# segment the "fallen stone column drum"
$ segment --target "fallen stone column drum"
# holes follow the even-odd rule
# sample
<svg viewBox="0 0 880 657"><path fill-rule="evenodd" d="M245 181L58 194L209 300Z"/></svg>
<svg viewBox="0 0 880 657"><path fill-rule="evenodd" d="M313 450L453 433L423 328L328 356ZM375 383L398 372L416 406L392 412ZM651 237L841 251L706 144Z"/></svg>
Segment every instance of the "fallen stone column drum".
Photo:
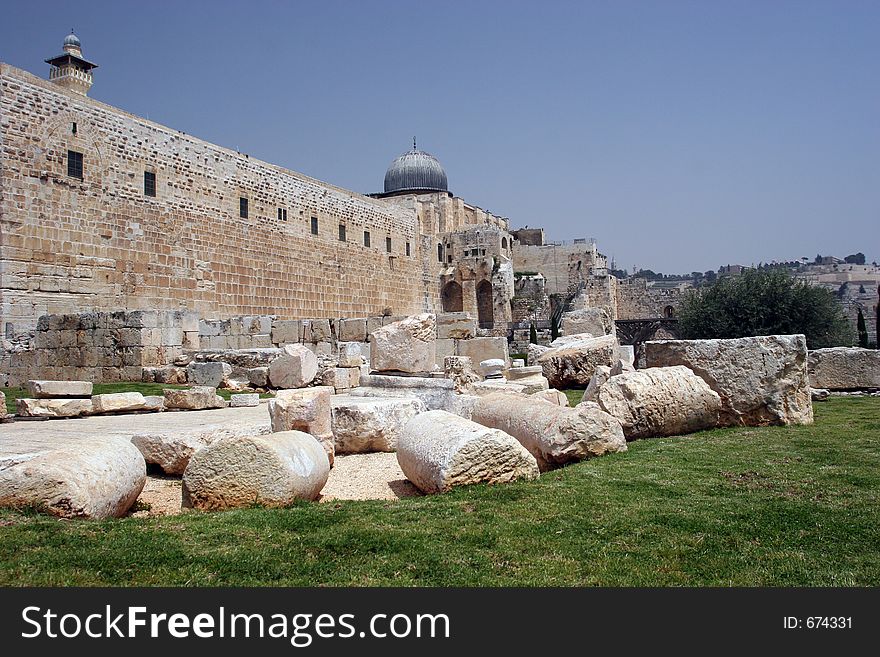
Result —
<svg viewBox="0 0 880 657"><path fill-rule="evenodd" d="M455 486L482 483L504 483L520 479L534 479L540 475L535 458L514 438L500 430L489 428L443 410L436 410L416 415L403 428L398 438L397 453L398 462L406 477L423 492L430 493L446 492Z"/></svg>
<svg viewBox="0 0 880 657"><path fill-rule="evenodd" d="M548 401L530 396L501 393L480 398L474 407L472 419L485 426L500 429L513 436L534 456L543 470L567 463L627 449L626 442L620 423L613 417L593 405L575 408L563 407Z"/></svg>

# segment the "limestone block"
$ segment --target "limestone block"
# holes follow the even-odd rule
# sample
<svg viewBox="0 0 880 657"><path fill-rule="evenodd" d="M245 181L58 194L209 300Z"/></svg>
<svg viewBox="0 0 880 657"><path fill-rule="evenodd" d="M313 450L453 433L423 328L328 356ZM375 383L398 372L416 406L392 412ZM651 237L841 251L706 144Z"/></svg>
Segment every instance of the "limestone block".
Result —
<svg viewBox="0 0 880 657"><path fill-rule="evenodd" d="M524 393L530 395L547 390L550 388L548 379L541 374L533 376L514 380L512 383L522 386Z"/></svg>
<svg viewBox="0 0 880 657"><path fill-rule="evenodd" d="M187 368L170 365L159 367L144 367L142 370L142 381L178 385L182 385L188 382Z"/></svg>
<svg viewBox="0 0 880 657"><path fill-rule="evenodd" d="M472 360L468 357L454 356L446 356L444 359L444 374L445 378L452 380L454 385L454 390L458 393L462 393L469 392L474 384L481 381L481 377L473 368Z"/></svg>
<svg viewBox="0 0 880 657"><path fill-rule="evenodd" d="M230 397L230 407L254 407L259 406L260 401L258 393L247 393L243 394L232 394Z"/></svg>
<svg viewBox="0 0 880 657"><path fill-rule="evenodd" d="M181 319L181 329L185 332L199 332L199 316L197 312L187 311L183 311Z"/></svg>
<svg viewBox="0 0 880 657"><path fill-rule="evenodd" d="M159 326L159 312L155 310L138 310L127 312L124 317L124 325L133 328L155 328Z"/></svg>
<svg viewBox="0 0 880 657"><path fill-rule="evenodd" d="M611 376L612 369L607 366L600 365L596 369L588 384L583 396L582 401L597 401L599 389Z"/></svg>
<svg viewBox="0 0 880 657"><path fill-rule="evenodd" d="M560 329L565 336L587 333L596 336L615 334L614 323L609 313L605 308L593 307L563 313Z"/></svg>
<svg viewBox="0 0 880 657"><path fill-rule="evenodd" d="M601 408L615 417L621 424L627 439L632 439L685 434L717 426L721 407L721 398L705 381L684 366L650 368L613 376L599 389L598 403ZM595 402L585 401L578 406L590 404Z"/></svg>
<svg viewBox="0 0 880 657"><path fill-rule="evenodd" d="M367 335L369 336L384 325L384 317L368 317L367 320Z"/></svg>
<svg viewBox="0 0 880 657"><path fill-rule="evenodd" d="M378 371L397 371L413 373L432 371L435 367L435 320L433 314L420 314L389 324L371 334L371 351L370 364L372 369Z"/></svg>
<svg viewBox="0 0 880 657"><path fill-rule="evenodd" d="M181 345L183 349L192 350L197 350L201 348L201 343L198 331L184 331Z"/></svg>
<svg viewBox="0 0 880 657"><path fill-rule="evenodd" d="M0 390L0 421L5 420L8 416L5 393Z"/></svg>
<svg viewBox="0 0 880 657"><path fill-rule="evenodd" d="M60 381L28 380L25 386L30 397L37 398L87 397L91 397L93 386L91 382L85 381Z"/></svg>
<svg viewBox="0 0 880 657"><path fill-rule="evenodd" d="M340 367L336 368L329 368L324 373L322 382L326 386L331 386L336 390L347 390L358 387L359 383L360 373L359 367Z"/></svg>
<svg viewBox="0 0 880 657"><path fill-rule="evenodd" d="M232 372L232 367L228 364L224 362L192 362L186 367L187 375L187 381L192 385L214 387L212 388L225 387Z"/></svg>
<svg viewBox="0 0 880 657"><path fill-rule="evenodd" d="M164 396L148 395L144 397L144 405L143 410L145 411L160 412L165 410L164 400Z"/></svg>
<svg viewBox="0 0 880 657"><path fill-rule="evenodd" d="M827 401L827 400L831 392L827 389L823 389L811 388L811 399L813 402L822 401Z"/></svg>
<svg viewBox="0 0 880 657"><path fill-rule="evenodd" d="M427 410L423 403L417 398L375 398L340 396L334 396L331 400L331 423L336 453L353 453L383 451L390 452L396 449L398 436L402 428L412 417Z"/></svg>
<svg viewBox="0 0 880 657"><path fill-rule="evenodd" d="M268 401L268 408L273 432L278 432L294 430L308 433L315 437L325 450L331 467L334 460L334 442L331 423L331 406L330 402L334 389L327 385L296 390L282 390L277 393L275 398Z"/></svg>
<svg viewBox="0 0 880 657"><path fill-rule="evenodd" d="M95 395L91 396L92 408L92 413L130 412L144 409L146 405L146 401L143 395L137 392L127 392L123 393L115 393Z"/></svg>
<svg viewBox="0 0 880 657"><path fill-rule="evenodd" d="M338 363L340 367L360 367L364 362L361 351L360 343L356 342L349 342L338 342Z"/></svg>
<svg viewBox="0 0 880 657"><path fill-rule="evenodd" d="M269 371L269 367L256 367L254 368L250 368L246 370L246 375L248 383L253 386L263 388L267 387L269 384L269 379L268 375Z"/></svg>
<svg viewBox="0 0 880 657"><path fill-rule="evenodd" d="M633 367L634 369L635 359L634 346L630 345L618 345L618 358L625 364Z"/></svg>
<svg viewBox="0 0 880 657"><path fill-rule="evenodd" d="M341 319L336 324L336 337L337 341L354 342L363 342L367 340L366 318L355 318L353 319Z"/></svg>
<svg viewBox="0 0 880 657"><path fill-rule="evenodd" d="M626 450L626 440L620 424L615 418L594 405L574 408L562 407L551 402L532 396L501 393L480 398L473 410L473 420L486 426L501 429L516 438L537 460L542 470L583 459Z"/></svg>
<svg viewBox="0 0 880 657"><path fill-rule="evenodd" d="M467 313L461 312L454 313L443 313L437 315L437 339L468 339L472 338L476 335L477 325L476 320Z"/></svg>
<svg viewBox="0 0 880 657"><path fill-rule="evenodd" d="M512 359L511 362L511 368L524 368L525 366L525 360L523 359L518 358L516 359Z"/></svg>
<svg viewBox="0 0 880 657"><path fill-rule="evenodd" d="M219 336L224 333L222 323L218 320L200 320L198 330L200 337L207 338Z"/></svg>
<svg viewBox="0 0 880 657"><path fill-rule="evenodd" d="M532 396L552 403L558 406L567 407L569 406L568 397L561 391L553 389L546 389L531 394Z"/></svg>
<svg viewBox="0 0 880 657"><path fill-rule="evenodd" d="M76 417L93 413L91 399L70 398L52 399L35 399L21 398L16 401L18 415L24 417L37 417L60 418Z"/></svg>
<svg viewBox="0 0 880 657"><path fill-rule="evenodd" d="M163 390L165 405L165 409L192 410L197 410L226 407L226 403L224 399L216 394L216 388L205 386L197 386L190 389L167 389Z"/></svg>
<svg viewBox="0 0 880 657"><path fill-rule="evenodd" d="M222 439L195 453L190 460L183 477L183 507L216 510L254 505L282 507L287 506L300 499L309 500L317 499L329 476L330 464L324 451L313 436L299 431L287 431L263 436L254 436L235 439Z"/></svg>
<svg viewBox="0 0 880 657"><path fill-rule="evenodd" d="M525 394L526 386L522 385L518 382L509 382L503 379L492 379L475 383L471 386L470 390L474 395L481 396L485 396L501 392L506 393L512 393Z"/></svg>
<svg viewBox="0 0 880 657"><path fill-rule="evenodd" d="M625 372L629 372L636 371L632 364L629 363L622 359L617 359L611 368L610 372L610 376L616 376Z"/></svg>
<svg viewBox="0 0 880 657"><path fill-rule="evenodd" d="M435 342L435 356L438 367L443 366L446 358L456 356L455 339L437 339Z"/></svg>
<svg viewBox="0 0 880 657"><path fill-rule="evenodd" d="M456 351L457 355L470 357L474 363L479 363L485 360L492 359L502 359L506 364L509 360L508 343L506 338L502 337L480 337L471 339L459 340L456 341Z"/></svg>
<svg viewBox="0 0 880 657"><path fill-rule="evenodd" d="M303 341L310 343L332 342L332 334L329 319L314 319L312 320L307 320L303 322Z"/></svg>
<svg viewBox="0 0 880 657"><path fill-rule="evenodd" d="M240 426L218 425L210 425L194 429L175 429L151 430L136 434L131 438L131 442L141 453L148 464L156 465L165 473L171 475L182 475L194 453L223 438L232 440L270 433L268 422L262 423L251 422Z"/></svg>
<svg viewBox="0 0 880 657"><path fill-rule="evenodd" d="M84 435L60 447L5 458L0 466L0 506L36 508L53 515L68 518L94 518L121 517L127 512L142 491L146 478L146 465L140 453L127 439L113 436L96 436Z"/></svg>
<svg viewBox="0 0 880 657"><path fill-rule="evenodd" d="M318 370L318 361L314 354L308 349L302 345L285 345L282 349L282 354L270 363L268 372L270 385L279 388L299 388L312 382L317 374Z"/></svg>
<svg viewBox="0 0 880 657"><path fill-rule="evenodd" d="M824 388L830 390L848 390L872 388L880 388L880 350L851 347L834 347L809 351L808 368L810 383L814 388Z"/></svg>
<svg viewBox="0 0 880 657"><path fill-rule="evenodd" d="M727 426L757 426L777 424L811 424L813 419L807 363L806 341L804 335L776 335L732 339L648 341L645 345L647 367L685 365L706 381L713 390L719 394L722 404L720 423Z"/></svg>
<svg viewBox="0 0 880 657"><path fill-rule="evenodd" d="M612 366L617 353L617 341L615 336L608 335L594 338L584 338L574 336L540 355L536 364L541 365L551 387L562 389L573 387L586 387L597 367L601 365Z"/></svg>
<svg viewBox="0 0 880 657"><path fill-rule="evenodd" d="M437 410L416 415L403 428L398 439L397 456L398 462L406 477L422 491L428 493L446 492L455 486L479 483L504 483L520 479L534 479L540 476L536 461L514 438L502 431L481 426L471 421L445 411Z"/></svg>
<svg viewBox="0 0 880 657"><path fill-rule="evenodd" d="M534 366L522 366L508 370L507 375L508 380L513 381L517 381L520 379L531 378L537 376L543 376L543 369L539 364Z"/></svg>

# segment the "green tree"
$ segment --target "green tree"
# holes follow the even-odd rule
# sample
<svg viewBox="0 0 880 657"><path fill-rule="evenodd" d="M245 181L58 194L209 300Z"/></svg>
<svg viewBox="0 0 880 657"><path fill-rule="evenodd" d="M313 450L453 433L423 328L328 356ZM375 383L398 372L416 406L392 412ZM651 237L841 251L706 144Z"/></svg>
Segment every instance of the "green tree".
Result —
<svg viewBox="0 0 880 657"><path fill-rule="evenodd" d="M857 323L858 343L860 347L867 348L868 346L868 336L865 319L862 311L859 307L857 317Z"/></svg>
<svg viewBox="0 0 880 657"><path fill-rule="evenodd" d="M538 344L538 340L536 326L533 321L530 325L530 329L529 340L531 344Z"/></svg>
<svg viewBox="0 0 880 657"><path fill-rule="evenodd" d="M764 335L804 333L810 349L852 344L852 331L834 294L823 288L795 278L785 269L772 268L761 270L744 270L740 276L721 278L712 285L690 291L686 296L678 313L678 326L680 337L693 339L730 338Z"/></svg>

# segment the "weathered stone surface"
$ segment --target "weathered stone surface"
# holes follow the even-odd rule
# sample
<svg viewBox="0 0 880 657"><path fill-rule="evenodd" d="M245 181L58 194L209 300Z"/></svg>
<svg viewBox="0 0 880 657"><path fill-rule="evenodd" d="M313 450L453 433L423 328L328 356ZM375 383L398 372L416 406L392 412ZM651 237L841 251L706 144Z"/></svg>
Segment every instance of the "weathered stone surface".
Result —
<svg viewBox="0 0 880 657"><path fill-rule="evenodd" d="M0 462L0 506L21 507L35 507L55 516L96 518L117 517L124 515L135 501L143 488L146 477L145 462L139 451L124 438L99 436L80 438L66 445L42 451L4 457Z"/></svg>
<svg viewBox="0 0 880 657"><path fill-rule="evenodd" d="M259 395L258 393L246 393L242 394L232 394L230 397L230 407L249 407L258 406L260 402Z"/></svg>
<svg viewBox="0 0 880 657"><path fill-rule="evenodd" d="M470 357L473 363L480 363L485 360L492 359L499 359L505 362L505 365L509 360L509 352L507 339L504 337L478 337L465 340L458 340L456 343L456 351L457 355Z"/></svg>
<svg viewBox="0 0 880 657"><path fill-rule="evenodd" d="M713 390L719 394L722 404L720 423L726 426L757 426L777 424L812 424L813 417L808 374L806 341L803 335L776 335L732 339L648 341L645 345L647 367L685 365L706 381Z"/></svg>
<svg viewBox="0 0 880 657"><path fill-rule="evenodd" d="M315 379L318 371L318 360L314 353L302 345L285 345L282 350L282 354L269 364L268 376L270 384L276 388L289 389L300 388L309 384Z"/></svg>
<svg viewBox="0 0 880 657"><path fill-rule="evenodd" d="M354 396L383 397L415 397L420 399L429 410L449 410L454 406L459 395L454 392L454 381L444 378L423 377L411 376L395 376L376 374L361 376L361 387L352 390L350 394Z"/></svg>
<svg viewBox="0 0 880 657"><path fill-rule="evenodd" d="M476 334L476 320L467 313L463 312L458 312L454 313L444 313L437 315L437 339L468 339L473 338Z"/></svg>
<svg viewBox="0 0 880 657"><path fill-rule="evenodd" d="M402 428L412 417L427 410L424 404L417 398L399 398L395 399L341 396L334 396L331 400L331 421L336 453L351 453L380 451L389 452L396 450L397 438Z"/></svg>
<svg viewBox="0 0 880 657"><path fill-rule="evenodd" d="M635 371L635 367L631 364L622 359L617 359L611 368L610 372L610 376L612 377L625 372L630 372Z"/></svg>
<svg viewBox="0 0 880 657"><path fill-rule="evenodd" d="M517 358L511 360L511 367L514 368L524 368L525 366L525 360L523 359Z"/></svg>
<svg viewBox="0 0 880 657"><path fill-rule="evenodd" d="M290 344L296 344L302 342L303 329L301 320L274 320L271 332L271 339L272 343L277 345Z"/></svg>
<svg viewBox="0 0 880 657"><path fill-rule="evenodd" d="M329 343L332 339L332 334L329 319L315 319L303 321L303 341L315 344L325 342Z"/></svg>
<svg viewBox="0 0 880 657"><path fill-rule="evenodd" d="M454 390L458 393L464 393L472 390L472 385L482 380L480 376L474 371L472 362L469 357L455 356L448 356L444 358L444 374L446 378L452 380L454 385Z"/></svg>
<svg viewBox="0 0 880 657"><path fill-rule="evenodd" d="M574 336L539 356L537 363L542 366L544 374L552 388L562 389L572 387L587 387L598 365L611 366L617 354L617 342L615 336L607 335L594 338L582 338Z"/></svg>
<svg viewBox="0 0 880 657"><path fill-rule="evenodd" d="M606 309L593 307L563 313L560 327L563 334L567 336L586 333L596 336L608 335L615 333L613 320Z"/></svg>
<svg viewBox="0 0 880 657"><path fill-rule="evenodd" d="M143 410L146 405L146 401L143 395L137 392L129 392L125 393L115 393L95 395L91 396L92 408L92 413L125 412Z"/></svg>
<svg viewBox="0 0 880 657"><path fill-rule="evenodd" d="M171 410L198 410L205 409L222 408L226 406L226 402L223 398L216 394L216 389L212 387L202 386L198 386L190 389L167 389L163 390L165 408Z"/></svg>
<svg viewBox="0 0 880 657"><path fill-rule="evenodd" d="M315 437L325 450L331 467L334 460L334 439L332 431L330 402L334 389L328 386L319 386L305 389L279 391L274 399L269 399L268 408L273 432L302 431L310 434Z"/></svg>
<svg viewBox="0 0 880 657"><path fill-rule="evenodd" d="M539 373L538 375L513 380L511 383L523 386L523 393L530 395L548 390L550 388L548 379Z"/></svg>
<svg viewBox="0 0 880 657"><path fill-rule="evenodd" d="M342 319L338 321L336 325L337 333L337 341L342 342L351 342L358 343L366 341L367 337L366 326L366 318L356 318L354 319Z"/></svg>
<svg viewBox="0 0 880 657"><path fill-rule="evenodd" d="M10 416L9 415L7 410L5 393L0 390L0 422Z"/></svg>
<svg viewBox="0 0 880 657"><path fill-rule="evenodd" d="M60 381L28 380L25 386L29 397L38 399L72 397L91 397L93 386L91 382L85 381Z"/></svg>
<svg viewBox="0 0 880 657"><path fill-rule="evenodd" d="M402 320L386 325L372 333L370 337L371 350L370 363L372 369L376 371L396 371L414 373L433 371L435 364L435 315L425 313L408 317Z"/></svg>
<svg viewBox="0 0 880 657"><path fill-rule="evenodd" d="M192 362L187 367L187 380L191 385L200 386L207 386L216 388L221 387L225 387L232 372L232 366L225 362Z"/></svg>
<svg viewBox="0 0 880 657"><path fill-rule="evenodd" d="M485 427L445 411L437 410L416 415L404 426L398 439L397 454L398 462L406 477L422 491L428 493L446 492L455 486L479 483L504 483L520 479L533 479L539 476L538 466L533 456L528 453L517 440L502 431Z"/></svg>
<svg viewBox="0 0 880 657"><path fill-rule="evenodd" d="M597 401L599 389L611 376L611 367L599 365L596 369L588 384L583 396L582 401Z"/></svg>
<svg viewBox="0 0 880 657"><path fill-rule="evenodd" d="M503 394L484 396L475 405L472 416L473 420L486 426L500 429L515 437L537 460L542 470L583 459L626 450L626 441L620 424L617 420L594 405L586 405L575 408L563 407L534 396Z"/></svg>
<svg viewBox="0 0 880 657"><path fill-rule="evenodd" d="M258 367L245 370L248 383L252 386L263 388L267 387L269 384L268 371L268 367Z"/></svg>
<svg viewBox="0 0 880 657"><path fill-rule="evenodd" d="M529 344L527 350L527 361L529 366L535 366L538 362L539 357L551 349L550 347L536 344Z"/></svg>
<svg viewBox="0 0 880 657"><path fill-rule="evenodd" d="M347 390L358 387L360 378L360 371L359 367L330 367L324 373L322 379L322 383L327 386L333 387L336 391Z"/></svg>
<svg viewBox="0 0 880 657"><path fill-rule="evenodd" d="M543 376L543 368L539 365L535 365L533 366L524 366L512 368L507 372L507 379L511 381L517 381L521 379L530 378L537 376Z"/></svg>
<svg viewBox="0 0 880 657"><path fill-rule="evenodd" d="M142 410L147 411L158 412L165 411L164 396L154 395L144 396L144 406Z"/></svg>
<svg viewBox="0 0 880 657"><path fill-rule="evenodd" d="M286 431L267 435L220 439L192 455L183 477L183 506L187 508L218 510L258 504L264 506L287 506L299 499L312 500L317 499L329 476L330 466L326 453L312 435L298 431Z"/></svg>
<svg viewBox="0 0 880 657"><path fill-rule="evenodd" d="M880 350L851 347L835 347L809 351L808 368L810 383L813 387L831 390L849 390L871 388L880 388Z"/></svg>
<svg viewBox="0 0 880 657"><path fill-rule="evenodd" d="M500 379L491 379L478 382L472 385L471 390L472 394L479 396L485 396L501 392L504 393L514 393L525 394L526 386L521 384L521 382L510 382L502 378Z"/></svg>
<svg viewBox="0 0 880 657"><path fill-rule="evenodd" d="M826 389L811 388L811 399L813 402L820 401L826 401L830 394L830 390Z"/></svg>
<svg viewBox="0 0 880 657"><path fill-rule="evenodd" d="M339 367L360 367L364 362L359 342L338 342L338 363Z"/></svg>
<svg viewBox="0 0 880 657"><path fill-rule="evenodd" d="M618 345L618 358L626 365L632 366L635 370L635 358L634 347L631 345Z"/></svg>
<svg viewBox="0 0 880 657"><path fill-rule="evenodd" d="M25 417L68 418L92 414L92 404L91 399L68 398L62 399L35 399L21 398L16 401L17 415Z"/></svg>
<svg viewBox="0 0 880 657"><path fill-rule="evenodd" d="M536 392L530 394L535 397L550 402L557 406L568 407L569 405L568 397L561 391L554 389L547 389Z"/></svg>
<svg viewBox="0 0 880 657"><path fill-rule="evenodd" d="M685 434L717 426L721 404L720 397L698 376L684 366L671 366L624 373L610 378L599 390L598 402L602 409L614 416L621 424L627 439L632 439ZM586 401L581 404L590 404L594 402Z"/></svg>
<svg viewBox="0 0 880 657"><path fill-rule="evenodd" d="M142 381L150 383L159 383L177 385L181 385L186 384L188 380L186 367L170 366L163 366L161 367L144 367L142 371Z"/></svg>
<svg viewBox="0 0 880 657"><path fill-rule="evenodd" d="M485 378L499 378L503 376L503 371L506 364L504 360L497 358L492 358L480 362L480 371Z"/></svg>
<svg viewBox="0 0 880 657"><path fill-rule="evenodd" d="M231 424L223 425L210 425L197 428L152 430L134 435L131 439L132 444L140 451L147 463L159 466L168 475L182 475L194 453L221 439L235 439L258 435L267 434L271 432L268 422L259 423L251 422L240 426Z"/></svg>

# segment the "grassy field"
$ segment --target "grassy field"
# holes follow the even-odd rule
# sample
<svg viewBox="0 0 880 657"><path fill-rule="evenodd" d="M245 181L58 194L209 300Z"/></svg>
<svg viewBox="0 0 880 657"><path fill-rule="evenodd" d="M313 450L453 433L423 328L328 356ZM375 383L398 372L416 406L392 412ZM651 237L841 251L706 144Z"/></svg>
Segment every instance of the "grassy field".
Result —
<svg viewBox="0 0 880 657"><path fill-rule="evenodd" d="M221 513L190 513L174 517L101 521L64 521L0 510L0 585L386 585L467 586L522 585L709 586L878 586L880 577L880 398L836 398L815 406L817 422L814 426L730 429L631 443L629 450L544 474L539 481L492 487L474 486L447 494L396 501L305 503L279 510L250 509Z"/></svg>
<svg viewBox="0 0 880 657"><path fill-rule="evenodd" d="M123 392L139 392L145 395L162 395L163 389L180 389L190 387L186 385L177 385L153 383L131 382L120 382L122 383L93 384L93 395ZM4 393L6 397L7 412L16 413L15 399L28 396L26 390L20 387L0 387L0 392ZM234 391L218 388L217 393L228 400ZM264 392L260 397L268 397L273 395Z"/></svg>

